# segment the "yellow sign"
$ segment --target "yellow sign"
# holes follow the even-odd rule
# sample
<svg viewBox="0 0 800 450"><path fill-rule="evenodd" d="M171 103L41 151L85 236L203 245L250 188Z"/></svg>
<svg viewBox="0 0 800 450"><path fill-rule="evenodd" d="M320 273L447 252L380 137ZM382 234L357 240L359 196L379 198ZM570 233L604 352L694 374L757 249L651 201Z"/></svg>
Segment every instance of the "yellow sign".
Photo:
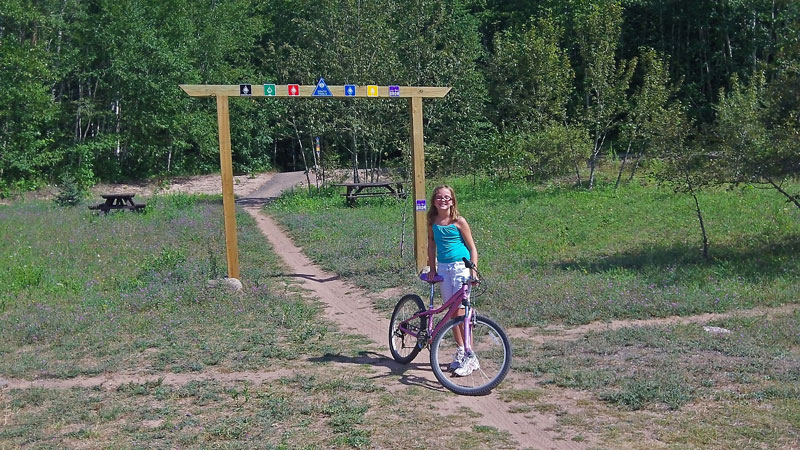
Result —
<svg viewBox="0 0 800 450"><path fill-rule="evenodd" d="M368 85L367 88L367 97L378 97L378 86L376 85Z"/></svg>

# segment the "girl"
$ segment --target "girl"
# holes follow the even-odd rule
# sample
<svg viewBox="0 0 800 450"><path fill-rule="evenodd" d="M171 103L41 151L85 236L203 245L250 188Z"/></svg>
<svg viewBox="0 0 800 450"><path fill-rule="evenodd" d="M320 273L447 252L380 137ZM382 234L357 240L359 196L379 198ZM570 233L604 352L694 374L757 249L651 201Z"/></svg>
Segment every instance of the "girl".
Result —
<svg viewBox="0 0 800 450"><path fill-rule="evenodd" d="M427 213L428 231L428 264L430 268L428 279L432 279L438 274L444 278L441 287L443 301L447 300L461 288L464 281L471 275L475 278L475 273L467 269L461 258L467 258L477 266L478 257L477 250L467 221L458 214L456 196L452 187L445 185L434 188L431 200L431 207ZM480 367L475 354L465 355L463 336L463 324L455 328L455 337L458 349L450 368L459 376L466 376ZM463 316L465 310L459 309L459 316Z"/></svg>

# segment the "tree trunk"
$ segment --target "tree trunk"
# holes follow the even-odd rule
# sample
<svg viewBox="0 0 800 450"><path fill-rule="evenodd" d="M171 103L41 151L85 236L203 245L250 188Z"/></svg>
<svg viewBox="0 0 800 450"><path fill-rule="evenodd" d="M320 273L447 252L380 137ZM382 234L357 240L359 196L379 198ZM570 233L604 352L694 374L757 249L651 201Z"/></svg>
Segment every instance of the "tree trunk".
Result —
<svg viewBox="0 0 800 450"><path fill-rule="evenodd" d="M360 181L358 170L358 149L357 144L356 133L355 129L351 130L352 134L353 148L351 152L352 157L351 161L353 173L353 183L359 183Z"/></svg>
<svg viewBox="0 0 800 450"><path fill-rule="evenodd" d="M634 166L631 171L631 173L628 179L628 183L630 183L631 182L640 163L641 158L643 154L643 152L641 151L637 153L636 160Z"/></svg>
<svg viewBox="0 0 800 450"><path fill-rule="evenodd" d="M307 179L307 187L310 191L311 186L310 179L309 170L302 143L302 140L297 127L294 117L292 119L292 123L296 136L297 142L299 146L302 159L304 166L304 173Z"/></svg>
<svg viewBox="0 0 800 450"><path fill-rule="evenodd" d="M628 157L630 148L632 143L630 141L629 144L627 148L621 164L620 167L615 185L615 189L617 189L620 183L621 176L624 170L625 165Z"/></svg>
<svg viewBox="0 0 800 450"><path fill-rule="evenodd" d="M702 236L702 241L703 245L702 250L703 257L705 260L709 260L709 244L707 234L705 227L701 209L699 205L699 201L695 192L688 174L686 176L687 187L688 186L691 194L695 202L696 211L698 218L701 230Z"/></svg>

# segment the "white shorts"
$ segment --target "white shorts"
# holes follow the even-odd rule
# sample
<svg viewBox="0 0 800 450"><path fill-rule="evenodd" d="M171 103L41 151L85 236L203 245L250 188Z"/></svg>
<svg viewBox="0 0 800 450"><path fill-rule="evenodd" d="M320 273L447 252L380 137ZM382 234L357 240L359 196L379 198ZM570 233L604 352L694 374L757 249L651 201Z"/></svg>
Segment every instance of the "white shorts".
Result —
<svg viewBox="0 0 800 450"><path fill-rule="evenodd" d="M465 281L470 277L470 270L466 268L465 263L458 261L460 262L446 263L437 263L437 274L445 279L441 283L441 288L443 303L450 299L462 286Z"/></svg>

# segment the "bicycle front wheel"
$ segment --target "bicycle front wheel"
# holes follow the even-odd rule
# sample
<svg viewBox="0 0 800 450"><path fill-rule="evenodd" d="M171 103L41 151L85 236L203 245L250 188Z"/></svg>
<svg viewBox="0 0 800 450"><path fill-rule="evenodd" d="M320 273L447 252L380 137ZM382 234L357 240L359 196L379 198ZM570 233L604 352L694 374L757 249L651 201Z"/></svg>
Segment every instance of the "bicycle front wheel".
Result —
<svg viewBox="0 0 800 450"><path fill-rule="evenodd" d="M402 364L408 364L417 356L421 349L418 344L417 336L413 336L400 329L400 324L412 317L416 314L425 310L423 302L419 296L413 294L409 294L402 297L395 307L390 321L389 336L389 347L393 358L398 362ZM405 323L404 328L417 334L424 332L427 328L427 322L425 316Z"/></svg>
<svg viewBox="0 0 800 450"><path fill-rule="evenodd" d="M456 318L447 323L434 339L430 351L430 361L434 374L441 384L451 391L461 395L482 395L487 393L502 382L510 368L512 356L510 342L504 330L498 324L483 316L477 315L472 325L472 350L478 360L477 367L468 374L460 377L455 371L450 371L449 367L457 350L457 344L455 338L455 331L457 327L463 324L463 318Z"/></svg>

